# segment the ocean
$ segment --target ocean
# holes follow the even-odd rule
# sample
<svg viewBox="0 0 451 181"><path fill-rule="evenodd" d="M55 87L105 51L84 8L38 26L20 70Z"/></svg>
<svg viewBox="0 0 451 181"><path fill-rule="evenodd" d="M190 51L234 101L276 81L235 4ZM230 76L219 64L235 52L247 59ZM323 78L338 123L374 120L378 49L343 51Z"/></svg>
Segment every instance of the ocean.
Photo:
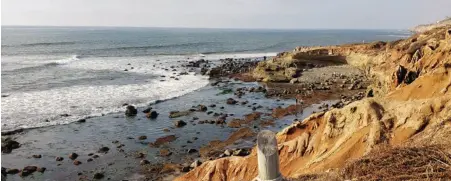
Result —
<svg viewBox="0 0 451 181"><path fill-rule="evenodd" d="M98 116L123 111L123 104L127 103L142 107L158 100L164 100L185 95L209 84L208 77L191 72L177 80L168 78L187 70L180 65L191 60L204 59L214 61L224 58L251 58L260 59L264 56L274 56L277 52L290 51L297 46L325 45L400 39L410 35L409 31L399 30L259 30L213 29L151 28L100 27L20 27L2 26L1 82L2 96L1 100L2 130L12 130L22 128L31 128L70 123L86 117ZM177 69L168 71L164 69Z"/></svg>

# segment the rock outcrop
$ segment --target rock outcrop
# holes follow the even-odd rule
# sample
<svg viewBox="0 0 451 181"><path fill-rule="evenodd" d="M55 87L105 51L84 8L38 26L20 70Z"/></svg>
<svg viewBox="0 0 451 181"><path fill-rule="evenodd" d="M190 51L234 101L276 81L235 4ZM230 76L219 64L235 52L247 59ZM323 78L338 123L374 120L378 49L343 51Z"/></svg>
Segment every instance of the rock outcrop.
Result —
<svg viewBox="0 0 451 181"><path fill-rule="evenodd" d="M325 173L330 170L343 168L351 161L370 155L375 148L392 146L399 147L426 145L445 145L443 152L451 153L451 93L451 26L445 26L419 34L414 35L408 39L385 43L381 42L365 44L355 44L338 46L298 48L292 52L279 54L276 58L259 64L253 75L258 79L266 81L285 81L302 67L308 67L307 62L312 61L322 62L325 67L329 64L346 63L359 67L372 77L373 83L370 89L375 96L362 99L340 108L335 108L323 113L314 114L300 122L297 122L278 133L277 138L279 145L280 169L283 176L289 178L299 178L306 174ZM243 157L228 157L206 162L175 180L251 180L258 175L256 150L254 148L249 156ZM354 179L353 175L348 174L340 179Z"/></svg>

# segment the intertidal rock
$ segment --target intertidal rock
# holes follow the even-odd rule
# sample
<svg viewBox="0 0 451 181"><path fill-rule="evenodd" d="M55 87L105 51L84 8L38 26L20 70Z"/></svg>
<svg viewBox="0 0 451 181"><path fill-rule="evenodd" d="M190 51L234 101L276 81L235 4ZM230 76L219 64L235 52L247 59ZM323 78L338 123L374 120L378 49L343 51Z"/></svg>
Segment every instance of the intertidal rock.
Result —
<svg viewBox="0 0 451 181"><path fill-rule="evenodd" d="M146 117L152 119L156 119L157 118L159 114L155 111L151 111L150 113L146 113Z"/></svg>
<svg viewBox="0 0 451 181"><path fill-rule="evenodd" d="M104 146L105 147L98 148L100 149L96 152L101 153L107 153L110 149L109 148Z"/></svg>
<svg viewBox="0 0 451 181"><path fill-rule="evenodd" d="M75 160L74 159L73 164L77 166L78 165L82 164L82 162L77 160Z"/></svg>
<svg viewBox="0 0 451 181"><path fill-rule="evenodd" d="M7 138L3 141L2 139L2 147L1 149L2 153L11 153L13 149L16 149L20 147L20 143L11 139L12 138Z"/></svg>
<svg viewBox="0 0 451 181"><path fill-rule="evenodd" d="M20 170L18 169L11 168L7 168L5 171L6 174L16 174L20 172Z"/></svg>
<svg viewBox="0 0 451 181"><path fill-rule="evenodd" d="M198 105L197 107L197 111L206 112L207 111L207 107L204 105Z"/></svg>
<svg viewBox="0 0 451 181"><path fill-rule="evenodd" d="M153 107L149 107L147 108L142 111L143 113L147 113L151 112L152 108Z"/></svg>
<svg viewBox="0 0 451 181"><path fill-rule="evenodd" d="M136 108L134 106L130 105L129 104L126 108L125 115L128 116L133 116L137 115L137 111L138 112Z"/></svg>
<svg viewBox="0 0 451 181"><path fill-rule="evenodd" d="M169 115L169 118L176 118L189 115L191 112L189 111L171 111Z"/></svg>
<svg viewBox="0 0 451 181"><path fill-rule="evenodd" d="M73 160L75 160L79 155L76 153L71 153L70 155L69 153L69 158Z"/></svg>
<svg viewBox="0 0 451 181"><path fill-rule="evenodd" d="M37 170L37 166L26 166L26 168L25 166L19 174L21 177L24 177L29 175L33 173Z"/></svg>
<svg viewBox="0 0 451 181"><path fill-rule="evenodd" d="M178 128L185 126L187 123L181 120L177 120L173 122L175 127L179 127Z"/></svg>
<svg viewBox="0 0 451 181"><path fill-rule="evenodd" d="M233 105L237 103L237 101L232 98L228 98L226 102L228 104L229 104Z"/></svg>
<svg viewBox="0 0 451 181"><path fill-rule="evenodd" d="M98 180L103 178L104 176L104 174L99 172L98 172L94 174L93 178Z"/></svg>
<svg viewBox="0 0 451 181"><path fill-rule="evenodd" d="M167 135L169 136L165 136L158 138L157 138L155 142L149 144L149 146L154 147L159 147L159 146L168 142L171 142L177 139L178 138L174 135Z"/></svg>

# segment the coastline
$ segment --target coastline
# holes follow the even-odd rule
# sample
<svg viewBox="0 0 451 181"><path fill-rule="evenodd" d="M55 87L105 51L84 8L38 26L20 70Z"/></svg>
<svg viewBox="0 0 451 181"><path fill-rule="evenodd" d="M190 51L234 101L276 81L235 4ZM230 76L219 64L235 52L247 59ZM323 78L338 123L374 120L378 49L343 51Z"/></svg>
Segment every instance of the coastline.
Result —
<svg viewBox="0 0 451 181"><path fill-rule="evenodd" d="M234 152L238 151L237 155L245 156L250 148L254 145L254 134L263 129L269 129L277 132L298 119L302 119L313 113L325 110L335 102L340 95L317 97L310 102L306 98L306 103L295 110L290 110L295 105L294 94L286 94L282 96L275 92L299 86L287 83L273 84L263 84L248 80L241 81L235 76L245 74L256 64L243 66L239 69L210 80L210 84L200 89L182 96L159 102L150 106L159 113L157 119L148 119L145 114L141 112L147 107L137 107L138 115L134 117L124 116L124 112L114 113L98 117L94 117L65 125L57 125L49 127L27 129L8 136L19 142L21 146L10 153L3 153L2 165L6 168L22 168L29 165L48 168L44 173L35 173L31 176L38 180L42 178L54 180L91 179L95 173L101 173L111 179L171 179L191 169L189 164L198 160L202 162L224 156L223 151L228 150ZM172 119L167 117L171 111L181 111L197 107L198 103L209 107L206 112L200 111L195 111L186 116ZM161 148L147 146L156 139L175 134L176 139L163 144ZM259 116L251 120L242 122L239 126L228 124L258 112ZM67 156L70 152L78 153L81 164L76 167ZM182 120L188 124L180 129L173 126L175 120ZM146 127L154 127L154 122L166 122L161 127L148 132ZM316 90L312 92L321 92L325 95L334 94L334 90ZM108 147L109 151L105 153L96 153L98 149L103 146ZM315 68L310 71L322 74L329 71ZM234 105L226 104L229 97L239 102ZM8 179L17 180L20 176L7 174ZM228 140L226 144L216 145L216 140ZM64 157L62 162L55 161L55 157ZM265 87L264 92L256 91L259 87ZM208 111L211 110L220 114L216 116ZM143 160L148 160L151 164L142 164ZM33 158L33 155L41 155L43 158ZM140 140L139 136L146 136L146 139ZM231 139L229 135L239 135ZM92 155L100 156L93 160ZM221 123L217 122L227 115ZM219 67L223 66L227 64L223 62ZM246 132L250 134L240 134ZM212 104L216 105L213 109Z"/></svg>

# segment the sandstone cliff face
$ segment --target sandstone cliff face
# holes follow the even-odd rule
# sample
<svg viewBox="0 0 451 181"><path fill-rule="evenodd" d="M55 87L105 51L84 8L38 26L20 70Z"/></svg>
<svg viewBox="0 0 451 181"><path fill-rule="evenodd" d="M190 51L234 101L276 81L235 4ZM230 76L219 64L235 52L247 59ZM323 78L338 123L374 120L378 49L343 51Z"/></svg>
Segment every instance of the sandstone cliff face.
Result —
<svg viewBox="0 0 451 181"><path fill-rule="evenodd" d="M326 64L347 63L359 67L367 72L374 80L372 87L378 96L361 100L350 104L340 109L333 109L329 111L312 115L301 122L293 124L277 134L277 139L279 144L280 168L283 175L288 178L297 178L304 174L321 173L330 169L343 168L349 160L357 159L369 154L374 148L386 145L393 145L397 146L443 144L451 151L451 142L449 138L451 134L451 64L451 26L446 26L413 36L409 39L386 43L382 42L338 46L318 47L300 47L289 53L282 53L272 60L259 64L254 73L255 77L268 81L277 81L289 79L292 72L310 61L318 61ZM255 148L248 157L230 157L207 162L175 180L251 180L257 176L257 161ZM332 62L327 62L328 58L332 58Z"/></svg>

